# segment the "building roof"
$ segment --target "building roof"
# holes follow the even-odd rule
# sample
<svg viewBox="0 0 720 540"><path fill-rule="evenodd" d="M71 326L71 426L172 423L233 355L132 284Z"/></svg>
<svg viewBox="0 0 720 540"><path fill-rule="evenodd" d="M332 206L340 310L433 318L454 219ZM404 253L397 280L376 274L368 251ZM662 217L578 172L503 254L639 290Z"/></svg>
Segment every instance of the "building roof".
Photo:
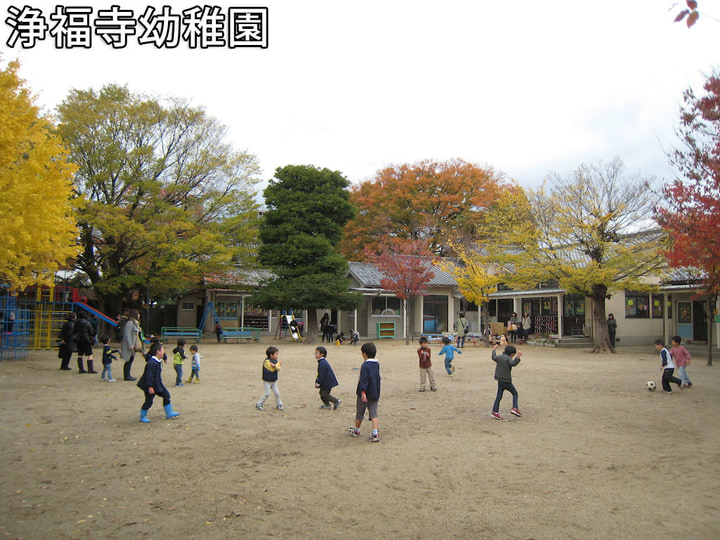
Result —
<svg viewBox="0 0 720 540"><path fill-rule="evenodd" d="M361 288L367 288L382 289L380 283L384 276L382 272L374 265L370 263L358 262L349 262L349 271L351 276L359 283ZM432 269L433 276L429 283L429 287L456 287L456 282L453 276L439 267L433 264L432 260L427 260L426 265Z"/></svg>

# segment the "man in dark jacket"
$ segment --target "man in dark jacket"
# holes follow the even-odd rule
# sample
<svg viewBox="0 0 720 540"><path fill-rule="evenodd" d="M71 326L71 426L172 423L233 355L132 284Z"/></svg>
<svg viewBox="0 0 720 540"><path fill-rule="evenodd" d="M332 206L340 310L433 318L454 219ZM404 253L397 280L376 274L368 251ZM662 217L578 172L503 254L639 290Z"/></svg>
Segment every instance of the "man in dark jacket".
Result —
<svg viewBox="0 0 720 540"><path fill-rule="evenodd" d="M69 366L72 354L75 350L74 337L74 327L77 315L71 311L68 315L66 320L61 329L60 334L59 352L58 356L61 360L61 370L72 370Z"/></svg>
<svg viewBox="0 0 720 540"><path fill-rule="evenodd" d="M92 348L93 340L93 332L91 324L87 319L87 315L82 311L74 327L74 337L77 348L79 373L86 373L84 369L83 358L87 355L87 373L97 373L94 369L93 362L93 352Z"/></svg>

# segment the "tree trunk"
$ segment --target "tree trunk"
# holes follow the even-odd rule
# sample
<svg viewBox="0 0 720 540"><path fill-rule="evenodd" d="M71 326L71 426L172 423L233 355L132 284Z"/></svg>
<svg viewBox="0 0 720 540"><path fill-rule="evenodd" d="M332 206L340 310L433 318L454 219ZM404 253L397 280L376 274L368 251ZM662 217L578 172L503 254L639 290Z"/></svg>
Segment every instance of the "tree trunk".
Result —
<svg viewBox="0 0 720 540"><path fill-rule="evenodd" d="M303 340L307 343L312 344L318 343L318 329L317 310L314 308L305 310L307 311L307 320L305 321L304 334Z"/></svg>
<svg viewBox="0 0 720 540"><path fill-rule="evenodd" d="M412 307L412 300L410 301L403 299L404 314L405 320L405 325L407 330L405 337L406 345L409 345L410 341L410 337L412 332L411 326L412 320L410 317L409 311Z"/></svg>
<svg viewBox="0 0 720 540"><path fill-rule="evenodd" d="M605 303L607 292L607 287L601 284L597 284L592 286L592 293L590 297L592 305L593 348L589 351L593 353L606 352L616 352L610 343L607 325Z"/></svg>
<svg viewBox="0 0 720 540"><path fill-rule="evenodd" d="M710 299L709 311L708 324L708 353L706 366L713 366L712 353L713 333L714 315L715 309L717 305L718 293L714 294L711 294Z"/></svg>

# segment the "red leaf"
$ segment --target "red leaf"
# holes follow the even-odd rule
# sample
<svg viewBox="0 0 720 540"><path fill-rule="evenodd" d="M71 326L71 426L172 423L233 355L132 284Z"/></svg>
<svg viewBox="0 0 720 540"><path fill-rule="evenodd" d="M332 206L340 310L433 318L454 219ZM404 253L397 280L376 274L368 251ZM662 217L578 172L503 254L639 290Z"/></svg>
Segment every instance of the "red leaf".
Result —
<svg viewBox="0 0 720 540"><path fill-rule="evenodd" d="M684 19L685 17L689 12L688 10L684 10L679 13L678 14L674 20L674 22L678 22Z"/></svg>
<svg viewBox="0 0 720 540"><path fill-rule="evenodd" d="M696 10L697 8L697 1L693 0L686 0L686 3L688 7L692 10Z"/></svg>
<svg viewBox="0 0 720 540"><path fill-rule="evenodd" d="M693 11L689 16L686 23L688 28L689 28L695 24L699 17L699 12L695 11Z"/></svg>

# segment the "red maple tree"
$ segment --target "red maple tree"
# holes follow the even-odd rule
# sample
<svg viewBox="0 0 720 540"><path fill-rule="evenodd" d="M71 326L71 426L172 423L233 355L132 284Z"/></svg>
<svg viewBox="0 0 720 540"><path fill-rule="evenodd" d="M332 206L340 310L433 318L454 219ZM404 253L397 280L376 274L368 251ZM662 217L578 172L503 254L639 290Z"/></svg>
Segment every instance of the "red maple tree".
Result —
<svg viewBox="0 0 720 540"><path fill-rule="evenodd" d="M697 269L705 282L703 293L710 296L712 314L715 315L718 296L720 291L720 75L716 73L708 78L704 84L705 96L699 97L690 89L684 93L684 104L681 110L681 120L678 132L684 147L676 150L670 155L670 162L681 172L681 177L664 186L665 205L658 209L658 222L669 233L670 245L666 252L669 263L672 267ZM712 316L708 341L708 365L712 365Z"/></svg>
<svg viewBox="0 0 720 540"><path fill-rule="evenodd" d="M410 330L406 335L406 344L409 344L410 335L412 331L409 321L409 313L416 297L427 295L427 288L434 275L434 257L430 251L427 241L419 240L402 240L404 241L388 242L378 251L369 249L365 250L366 259L377 267L384 277L380 280L380 286L385 290L392 292L402 300L406 326Z"/></svg>

